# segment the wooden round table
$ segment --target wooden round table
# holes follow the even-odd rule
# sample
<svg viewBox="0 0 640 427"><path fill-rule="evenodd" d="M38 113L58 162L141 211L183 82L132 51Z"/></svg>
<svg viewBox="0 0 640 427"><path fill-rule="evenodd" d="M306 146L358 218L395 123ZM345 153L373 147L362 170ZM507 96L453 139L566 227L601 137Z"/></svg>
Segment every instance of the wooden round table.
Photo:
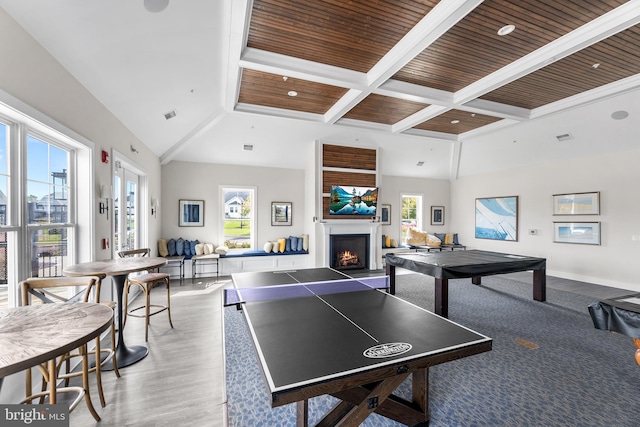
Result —
<svg viewBox="0 0 640 427"><path fill-rule="evenodd" d="M55 358L84 345L109 328L113 320L113 310L101 304L83 303L46 304L32 305L0 310L0 387L5 376L48 362L49 382L50 387L49 394L50 403L56 404L56 362ZM86 370L83 374L83 387L85 400L92 414L99 419L91 402L87 387ZM87 363L85 357L82 363Z"/></svg>
<svg viewBox="0 0 640 427"><path fill-rule="evenodd" d="M160 267L166 265L168 259L160 257L130 257L82 263L67 267L63 270L63 274L70 276L83 276L102 275L111 276L116 284L118 317L118 340L116 352L117 366L121 368L128 366L137 362L147 356L148 352L148 348L143 345L139 345L127 347L124 341L123 324L123 295L128 274L135 272L147 270L152 270ZM102 368L105 370L113 369L111 361Z"/></svg>

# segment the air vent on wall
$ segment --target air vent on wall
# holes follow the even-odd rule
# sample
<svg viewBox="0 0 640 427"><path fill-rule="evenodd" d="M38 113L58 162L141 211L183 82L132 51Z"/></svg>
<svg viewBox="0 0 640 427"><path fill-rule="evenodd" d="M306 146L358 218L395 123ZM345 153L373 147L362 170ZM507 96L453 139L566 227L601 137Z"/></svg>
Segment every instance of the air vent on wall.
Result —
<svg viewBox="0 0 640 427"><path fill-rule="evenodd" d="M558 141L562 142L572 140L574 139L572 135L569 133L565 133L567 134L557 135L556 137Z"/></svg>
<svg viewBox="0 0 640 427"><path fill-rule="evenodd" d="M164 115L165 119L168 120L176 116L177 114L175 110L172 110Z"/></svg>
<svg viewBox="0 0 640 427"><path fill-rule="evenodd" d="M246 151L252 151L253 149L253 145L248 144L244 144L243 146L243 150Z"/></svg>

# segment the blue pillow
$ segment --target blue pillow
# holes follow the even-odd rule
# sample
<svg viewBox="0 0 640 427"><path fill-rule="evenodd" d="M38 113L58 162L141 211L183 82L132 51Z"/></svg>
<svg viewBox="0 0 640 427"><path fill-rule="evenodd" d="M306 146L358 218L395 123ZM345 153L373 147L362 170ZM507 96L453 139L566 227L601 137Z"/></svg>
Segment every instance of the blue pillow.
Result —
<svg viewBox="0 0 640 427"><path fill-rule="evenodd" d="M384 235L382 235L382 248L385 248L386 246L386 236Z"/></svg>
<svg viewBox="0 0 640 427"><path fill-rule="evenodd" d="M184 243L184 254L186 257L190 257L192 255L191 252L191 244L189 240L185 240Z"/></svg>
<svg viewBox="0 0 640 427"><path fill-rule="evenodd" d="M434 233L434 234L437 238L441 240L442 244L444 244L446 235L446 233L441 233L443 234L438 233Z"/></svg>
<svg viewBox="0 0 640 427"><path fill-rule="evenodd" d="M454 233L453 238L453 244L455 245L459 245L458 238L458 234L456 233Z"/></svg>
<svg viewBox="0 0 640 427"><path fill-rule="evenodd" d="M172 238L168 240L167 246L168 252L168 256L175 256L176 254L176 240Z"/></svg>
<svg viewBox="0 0 640 427"><path fill-rule="evenodd" d="M182 238L178 238L176 241L176 255L180 256L184 255L184 241Z"/></svg>
<svg viewBox="0 0 640 427"><path fill-rule="evenodd" d="M287 252L291 251L291 239L289 238L287 239L285 239L285 252Z"/></svg>
<svg viewBox="0 0 640 427"><path fill-rule="evenodd" d="M192 256L197 254L196 253L195 248L196 244L199 244L199 242L197 239L190 242L190 251Z"/></svg>
<svg viewBox="0 0 640 427"><path fill-rule="evenodd" d="M296 250L299 251L303 251L303 241L302 237L297 237L297 243Z"/></svg>

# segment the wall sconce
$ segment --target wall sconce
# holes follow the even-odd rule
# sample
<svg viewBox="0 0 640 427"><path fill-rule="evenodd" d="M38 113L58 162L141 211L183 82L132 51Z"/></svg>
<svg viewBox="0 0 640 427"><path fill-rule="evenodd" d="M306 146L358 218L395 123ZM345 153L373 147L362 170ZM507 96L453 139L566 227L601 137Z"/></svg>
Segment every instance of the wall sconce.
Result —
<svg viewBox="0 0 640 427"><path fill-rule="evenodd" d="M151 201L151 215L156 216L159 205L159 200L156 198L152 198Z"/></svg>
<svg viewBox="0 0 640 427"><path fill-rule="evenodd" d="M102 214L106 213L107 215L107 220L108 218L108 209L109 211L108 202L109 198L108 200L107 194L105 194L105 185L101 185L100 188L99 194L99 198L102 199L104 198L105 200L104 202L100 201L99 204L99 213Z"/></svg>

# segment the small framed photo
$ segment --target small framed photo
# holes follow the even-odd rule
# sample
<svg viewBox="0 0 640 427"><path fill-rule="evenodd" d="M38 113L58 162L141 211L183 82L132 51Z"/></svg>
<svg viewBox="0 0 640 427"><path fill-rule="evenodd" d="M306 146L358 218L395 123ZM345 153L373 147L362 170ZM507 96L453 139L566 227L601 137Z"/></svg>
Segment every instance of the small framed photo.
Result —
<svg viewBox="0 0 640 427"><path fill-rule="evenodd" d="M389 204L381 204L380 211L380 218L381 224L386 225L390 225L391 223L391 205Z"/></svg>
<svg viewBox="0 0 640 427"><path fill-rule="evenodd" d="M601 240L600 229L600 222L554 222L554 242L561 243L570 243L581 244L600 245Z"/></svg>
<svg viewBox="0 0 640 427"><path fill-rule="evenodd" d="M600 215L600 192L585 192L587 193L563 194L559 194L553 195L553 215Z"/></svg>
<svg viewBox="0 0 640 427"><path fill-rule="evenodd" d="M179 226L204 226L204 200L179 200Z"/></svg>
<svg viewBox="0 0 640 427"><path fill-rule="evenodd" d="M272 202L271 211L271 226L292 226L292 203L288 202Z"/></svg>
<svg viewBox="0 0 640 427"><path fill-rule="evenodd" d="M431 206L431 225L444 225L444 207L442 206Z"/></svg>

